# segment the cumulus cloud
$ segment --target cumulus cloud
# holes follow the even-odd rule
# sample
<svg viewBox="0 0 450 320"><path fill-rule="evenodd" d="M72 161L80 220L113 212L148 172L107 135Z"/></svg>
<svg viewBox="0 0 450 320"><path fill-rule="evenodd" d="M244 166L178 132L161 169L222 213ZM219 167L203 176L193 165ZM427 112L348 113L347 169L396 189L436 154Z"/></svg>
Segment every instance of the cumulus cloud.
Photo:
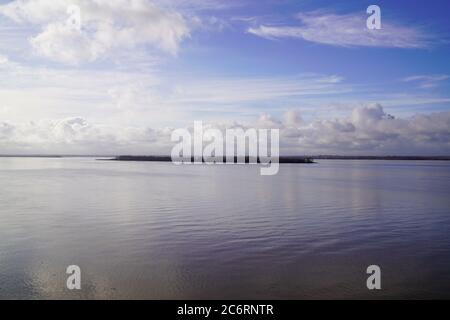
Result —
<svg viewBox="0 0 450 320"><path fill-rule="evenodd" d="M56 120L44 120L35 122L17 123L0 122L0 146L1 154L106 154L104 155L127 153L143 154L150 153L164 153L169 145L171 130L167 128L155 129L144 127L120 126L112 126L90 123L82 117L73 117Z"/></svg>
<svg viewBox="0 0 450 320"><path fill-rule="evenodd" d="M320 12L310 12L297 14L300 25L291 26L269 25L263 25L249 28L248 32L257 36L269 39L290 38L301 39L312 42L336 46L349 47L357 46L368 47L412 48L422 48L427 47L430 43L430 37L420 30L416 28L398 25L383 21L382 29L378 30L369 30L366 26L366 16L364 12L344 15L332 14L324 14Z"/></svg>
<svg viewBox="0 0 450 320"><path fill-rule="evenodd" d="M21 24L30 24L40 26L42 31L29 39L37 54L50 59L64 63L77 64L96 60L118 49L132 49L138 46L146 46L158 49L171 54L177 54L180 42L190 34L189 24L185 17L178 12L158 6L147 0L118 0L114 1L102 0L93 1L87 0L19 0L0 6L0 13ZM80 28L74 27L75 12L67 10L75 5L80 9Z"/></svg>
<svg viewBox="0 0 450 320"><path fill-rule="evenodd" d="M380 104L370 104L362 107L355 108L350 117L331 120L317 120L310 123L296 128L296 135L291 130L289 139L292 145L318 153L351 154L368 154L372 155L385 154L450 154L450 112L446 112L427 114L418 114L408 118L397 118L385 112Z"/></svg>
<svg viewBox="0 0 450 320"><path fill-rule="evenodd" d="M297 127L303 124L303 120L299 114L296 110L289 110L285 112L283 116L283 122L286 127Z"/></svg>
<svg viewBox="0 0 450 320"><path fill-rule="evenodd" d="M5 141L9 139L13 134L14 128L15 127L10 124L5 122L0 122L0 141L4 140Z"/></svg>
<svg viewBox="0 0 450 320"><path fill-rule="evenodd" d="M281 121L265 113L253 123L208 123L204 127L214 127L222 130L233 127L250 128L279 128L281 135L281 154L344 154L377 155L450 155L450 111L427 114L418 114L408 118L397 118L385 112L380 104L369 104L355 109L346 117L335 119L319 119L309 122L302 120L299 114L293 110L287 112ZM116 125L110 126L89 123L85 118L74 117L51 121L45 121L14 124L0 121L0 153L40 153L123 154L169 154L173 144L170 140L171 128L128 127ZM188 129L193 124L187 124Z"/></svg>

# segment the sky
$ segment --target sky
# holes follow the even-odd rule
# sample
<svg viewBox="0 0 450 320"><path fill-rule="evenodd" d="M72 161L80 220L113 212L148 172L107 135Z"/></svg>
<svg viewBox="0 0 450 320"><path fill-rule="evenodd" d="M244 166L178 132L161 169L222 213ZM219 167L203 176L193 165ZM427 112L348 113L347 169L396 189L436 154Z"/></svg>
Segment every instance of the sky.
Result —
<svg viewBox="0 0 450 320"><path fill-rule="evenodd" d="M209 127L280 128L281 154L450 155L450 9L450 2L443 0L430 1L420 0L412 1L238 0L0 0L0 154L169 154L173 145L169 136L174 129L193 126L194 121L202 121ZM366 25L368 5L377 4L381 10L381 29L369 30Z"/></svg>

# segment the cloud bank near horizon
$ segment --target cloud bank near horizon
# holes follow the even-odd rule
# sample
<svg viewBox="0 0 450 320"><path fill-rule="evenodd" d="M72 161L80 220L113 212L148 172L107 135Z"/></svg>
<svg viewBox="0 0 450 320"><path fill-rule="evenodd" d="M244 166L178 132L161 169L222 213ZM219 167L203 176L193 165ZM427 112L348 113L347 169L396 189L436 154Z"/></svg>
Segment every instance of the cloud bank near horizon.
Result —
<svg viewBox="0 0 450 320"><path fill-rule="evenodd" d="M246 129L251 127L262 128L280 128L280 138L281 154L290 155L316 154L381 155L450 155L450 111L427 114L419 114L406 118L397 118L385 112L380 104L371 104L361 107L355 108L349 116L330 120L314 120L307 123L296 110L287 111L280 120L264 114L252 124L238 123L209 123L204 126L222 129L239 127ZM80 117L24 123L0 122L0 149L3 154L93 154L99 155L128 154L169 154L174 144L170 139L173 128L123 127L92 124ZM187 129L193 124L186 124Z"/></svg>

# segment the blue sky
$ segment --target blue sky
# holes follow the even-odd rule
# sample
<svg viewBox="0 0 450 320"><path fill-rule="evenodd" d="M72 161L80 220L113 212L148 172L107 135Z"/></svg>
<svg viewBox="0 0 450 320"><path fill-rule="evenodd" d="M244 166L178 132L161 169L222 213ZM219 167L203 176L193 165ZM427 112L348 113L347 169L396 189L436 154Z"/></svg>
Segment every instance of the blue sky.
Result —
<svg viewBox="0 0 450 320"><path fill-rule="evenodd" d="M40 0L6 1L0 2L0 144L4 152L88 152L101 151L147 153L167 150L167 132L172 128L192 125L193 120L200 120L224 127L230 125L279 127L287 132L284 145L288 153L322 152L339 153L422 153L449 154L450 54L450 3L446 1L386 1L264 0L260 1L180 0L117 0L113 1L63 0L58 1ZM381 9L382 30L366 29L367 7L376 3ZM68 8L74 5L80 9L80 29L74 29L68 23Z"/></svg>

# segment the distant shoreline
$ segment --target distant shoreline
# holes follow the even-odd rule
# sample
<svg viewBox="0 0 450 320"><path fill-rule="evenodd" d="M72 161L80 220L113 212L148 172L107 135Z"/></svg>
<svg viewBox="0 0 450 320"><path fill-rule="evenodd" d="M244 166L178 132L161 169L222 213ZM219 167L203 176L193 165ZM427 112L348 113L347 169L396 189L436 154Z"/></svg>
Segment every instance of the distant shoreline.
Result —
<svg viewBox="0 0 450 320"><path fill-rule="evenodd" d="M172 162L172 158L169 156L118 156L108 160L117 161L140 161L161 162ZM313 159L309 157L279 157L279 163L314 163ZM245 163L249 163L253 160L253 163L261 163L260 158L254 159L250 159L247 155L245 158ZM233 161L228 161L224 156L222 163L238 163L237 158L238 157L234 157ZM194 162L194 156L183 161L190 163ZM202 158L203 162L206 161Z"/></svg>
<svg viewBox="0 0 450 320"><path fill-rule="evenodd" d="M310 156L314 159L345 160L406 160L421 161L419 160L426 161L450 161L450 156L351 156L329 155L319 155L315 156Z"/></svg>
<svg viewBox="0 0 450 320"><path fill-rule="evenodd" d="M309 155L305 156L279 156L279 163L310 163L307 161L320 160L390 160L413 161L450 161L450 156L363 156L353 156L331 155ZM162 156L158 155L152 156L143 156L123 155L119 156L109 155L40 155L0 155L0 158L78 158L109 158L107 159L99 159L99 160L122 161L143 161L166 162L172 161L170 156ZM246 160L248 161L248 156Z"/></svg>
<svg viewBox="0 0 450 320"><path fill-rule="evenodd" d="M450 161L450 156L380 156L349 156L327 155L319 155L315 156L279 156L279 163L315 163L314 160L388 160L411 161ZM164 162L168 162L172 161L170 156L118 156L107 160L118 161L143 161ZM249 159L247 156L245 163L249 163ZM234 162L235 164L237 162L235 157ZM223 162L227 162L225 158ZM259 158L257 162L259 163ZM193 162L193 159L190 160Z"/></svg>

